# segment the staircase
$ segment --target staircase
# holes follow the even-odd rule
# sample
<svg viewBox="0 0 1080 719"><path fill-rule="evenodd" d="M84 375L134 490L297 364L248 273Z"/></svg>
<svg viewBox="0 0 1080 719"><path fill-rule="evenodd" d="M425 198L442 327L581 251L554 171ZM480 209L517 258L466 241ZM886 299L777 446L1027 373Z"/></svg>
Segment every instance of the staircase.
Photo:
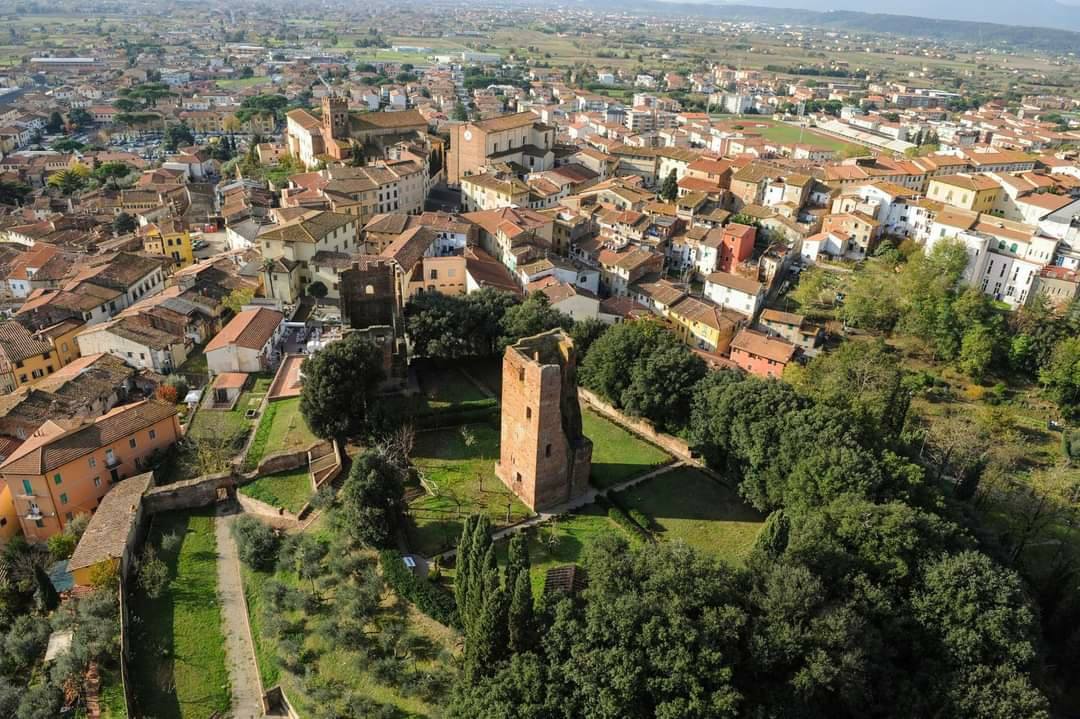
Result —
<svg viewBox="0 0 1080 719"><path fill-rule="evenodd" d="M316 490L322 487L326 482L331 481L338 476L342 468L340 456L336 443L323 442L311 449L308 453L309 468Z"/></svg>

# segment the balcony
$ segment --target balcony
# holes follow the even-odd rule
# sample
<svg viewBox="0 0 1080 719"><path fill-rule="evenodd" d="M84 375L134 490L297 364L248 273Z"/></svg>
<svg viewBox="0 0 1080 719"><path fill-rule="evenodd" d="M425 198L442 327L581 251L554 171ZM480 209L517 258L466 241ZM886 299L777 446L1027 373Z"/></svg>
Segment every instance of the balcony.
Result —
<svg viewBox="0 0 1080 719"><path fill-rule="evenodd" d="M112 469L120 465L122 462L121 458L114 455L106 457L105 464L106 468Z"/></svg>
<svg viewBox="0 0 1080 719"><path fill-rule="evenodd" d="M24 518L31 521L35 521L42 520L45 515L41 512L39 508L30 508L24 516Z"/></svg>

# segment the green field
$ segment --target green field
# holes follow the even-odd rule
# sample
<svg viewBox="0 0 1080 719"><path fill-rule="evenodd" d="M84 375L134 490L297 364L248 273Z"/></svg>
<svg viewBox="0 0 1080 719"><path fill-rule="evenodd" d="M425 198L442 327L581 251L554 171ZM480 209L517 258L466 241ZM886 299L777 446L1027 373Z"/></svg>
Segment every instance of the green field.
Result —
<svg viewBox="0 0 1080 719"><path fill-rule="evenodd" d="M506 524L508 507L511 523L529 516L529 511L502 483L495 474L494 465L499 456L499 428L489 424L472 424L458 427L417 433L412 459L431 491L411 502L410 509L412 521L409 537L411 550L427 557L454 547L459 537L465 518L475 513L486 513L497 527ZM463 428L472 439L472 446L467 444Z"/></svg>
<svg viewBox="0 0 1080 719"><path fill-rule="evenodd" d="M228 712L231 700L220 611L217 596L217 556L213 509L156 515L147 541L158 549L158 555L168 566L171 580L162 596L153 600L138 591L132 604L134 659L131 663L133 681L141 716L153 716L157 719L207 719L216 712ZM179 546L169 550L161 547L161 537L171 534L180 537Z"/></svg>
<svg viewBox="0 0 1080 719"><path fill-rule="evenodd" d="M812 144L830 149L838 153L859 153L869 151L866 147L856 143L849 142L820 133L783 123L770 122L770 126L759 130L755 127L752 131L759 132L764 138L775 142Z"/></svg>
<svg viewBox="0 0 1080 719"><path fill-rule="evenodd" d="M426 366L417 371L421 391L427 402L429 408L442 408L469 402L481 401L490 398L456 367L442 367Z"/></svg>
<svg viewBox="0 0 1080 719"><path fill-rule="evenodd" d="M294 515L298 514L313 494L310 472L306 466L296 470L264 476L242 486L239 491L245 495L264 502L276 508L282 507Z"/></svg>
<svg viewBox="0 0 1080 719"><path fill-rule="evenodd" d="M271 84L271 79L268 77L254 77L221 80L217 80L216 84L223 89L239 89Z"/></svg>
<svg viewBox="0 0 1080 719"><path fill-rule="evenodd" d="M593 441L592 465L590 479L593 485L601 489L608 488L641 474L670 460L670 456L660 448L640 438L591 410L582 409L583 433Z"/></svg>
<svg viewBox="0 0 1080 719"><path fill-rule="evenodd" d="M743 502L735 492L696 469L685 467L667 472L618 494L617 498L620 504L642 512L652 520L651 530L660 541L682 541L699 550L737 566L743 563L752 547L764 518Z"/></svg>

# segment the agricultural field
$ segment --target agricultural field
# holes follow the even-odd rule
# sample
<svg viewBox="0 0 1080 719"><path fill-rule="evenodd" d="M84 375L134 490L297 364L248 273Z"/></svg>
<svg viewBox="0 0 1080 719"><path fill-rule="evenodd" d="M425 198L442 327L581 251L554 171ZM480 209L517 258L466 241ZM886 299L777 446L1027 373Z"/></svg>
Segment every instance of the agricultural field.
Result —
<svg viewBox="0 0 1080 719"><path fill-rule="evenodd" d="M744 503L734 490L694 468L682 467L662 474L617 494L613 500L630 510L637 510L649 518L651 526L646 527L659 541L682 541L694 548L736 566L742 565L751 550L764 519L759 513Z"/></svg>
<svg viewBox="0 0 1080 719"><path fill-rule="evenodd" d="M231 701L220 610L217 598L217 553L213 509L156 515L147 540L168 567L170 580L163 594L155 600L137 591L132 602L133 648L132 675L140 715L152 715L160 719L206 719L214 714L227 712Z"/></svg>
<svg viewBox="0 0 1080 719"><path fill-rule="evenodd" d="M369 552L358 552L344 561L356 563L357 570L380 584L377 591L381 597L365 630L371 630L370 645L363 641L347 641L331 628L351 615L343 589L350 588L334 566L347 551L331 543L310 579L282 566L273 571L258 571L244 565L242 573L259 672L263 685L268 688L280 685L301 716L311 716L325 685L339 682L353 696L378 705L392 705L401 715L420 718L438 716L436 699L440 698L452 669L445 664L456 651L457 634L425 616L384 588L374 572L375 556ZM304 667L317 669L310 680L303 677ZM316 532L314 537L322 542L332 541L332 537ZM363 715L374 716L375 706L368 706Z"/></svg>

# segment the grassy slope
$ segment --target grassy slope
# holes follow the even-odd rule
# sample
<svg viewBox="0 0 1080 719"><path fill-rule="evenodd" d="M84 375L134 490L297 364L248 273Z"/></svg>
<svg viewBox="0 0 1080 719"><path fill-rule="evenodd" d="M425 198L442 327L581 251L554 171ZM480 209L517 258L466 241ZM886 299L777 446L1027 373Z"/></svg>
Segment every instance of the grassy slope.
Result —
<svg viewBox="0 0 1080 719"><path fill-rule="evenodd" d="M312 487L310 474L306 466L294 471L264 476L240 488L241 493L276 507L282 507L296 515L312 495Z"/></svg>
<svg viewBox="0 0 1080 719"><path fill-rule="evenodd" d="M215 712L227 712L230 705L229 684L217 591L216 539L212 511L170 513L156 516L149 539L170 569L171 581L161 597L153 600L141 594L136 597L133 614L140 619L135 639L135 660L132 664L136 693L143 714L161 719L205 719ZM170 551L160 549L161 536L175 532L182 540L179 547Z"/></svg>
<svg viewBox="0 0 1080 719"><path fill-rule="evenodd" d="M661 449L643 440L591 410L584 410L582 414L584 434L593 441L592 467L590 477L592 484L600 488L610 487L647 471L669 460L670 456Z"/></svg>

